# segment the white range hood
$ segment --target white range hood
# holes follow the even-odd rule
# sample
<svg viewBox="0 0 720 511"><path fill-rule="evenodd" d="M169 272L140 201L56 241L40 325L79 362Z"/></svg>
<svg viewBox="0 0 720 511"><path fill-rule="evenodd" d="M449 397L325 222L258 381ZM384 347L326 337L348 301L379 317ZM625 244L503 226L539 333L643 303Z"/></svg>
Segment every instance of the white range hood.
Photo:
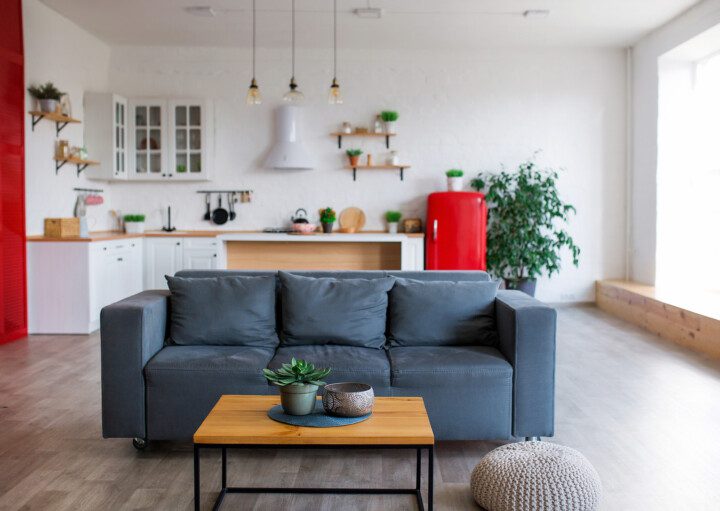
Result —
<svg viewBox="0 0 720 511"><path fill-rule="evenodd" d="M292 105L283 105L276 110L276 139L265 162L265 167L286 170L308 170L314 168L315 162L307 151L302 143L300 132L301 107Z"/></svg>

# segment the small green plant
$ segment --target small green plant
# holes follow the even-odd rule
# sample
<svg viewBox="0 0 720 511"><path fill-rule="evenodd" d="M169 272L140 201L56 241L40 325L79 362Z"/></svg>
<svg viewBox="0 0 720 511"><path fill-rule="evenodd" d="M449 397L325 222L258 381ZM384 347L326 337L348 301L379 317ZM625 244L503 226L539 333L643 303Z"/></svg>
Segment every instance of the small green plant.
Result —
<svg viewBox="0 0 720 511"><path fill-rule="evenodd" d="M398 120L399 116L399 114L395 111L391 111L387 110L389 111L383 111L380 113L381 119L385 122L394 122Z"/></svg>
<svg viewBox="0 0 720 511"><path fill-rule="evenodd" d="M123 221L126 223L140 222L144 222L146 218L144 214L129 214L123 216Z"/></svg>
<svg viewBox="0 0 720 511"><path fill-rule="evenodd" d="M184 173L188 170L187 169L186 165L184 165L180 164L176 166L176 172L179 173Z"/></svg>
<svg viewBox="0 0 720 511"><path fill-rule="evenodd" d="M451 170L446 171L446 176L450 178L454 178L461 177L465 174L464 173L463 171L459 169L449 169Z"/></svg>
<svg viewBox="0 0 720 511"><path fill-rule="evenodd" d="M272 383L279 386L296 385L314 385L321 386L325 385L324 378L331 372L331 368L316 369L312 363L301 360L297 360L293 357L289 363L282 364L281 368L275 370L263 369L263 373L267 380Z"/></svg>
<svg viewBox="0 0 720 511"><path fill-rule="evenodd" d="M395 223L399 222L403 214L399 211L387 211L385 214L386 221L389 223Z"/></svg>
<svg viewBox="0 0 720 511"><path fill-rule="evenodd" d="M39 100L60 100L64 93L59 90L55 86L52 82L47 82L46 84L38 86L33 85L27 88L28 92L35 98Z"/></svg>
<svg viewBox="0 0 720 511"><path fill-rule="evenodd" d="M363 154L363 151L360 149L350 149L346 150L347 157L357 157Z"/></svg>
<svg viewBox="0 0 720 511"><path fill-rule="evenodd" d="M328 207L321 211L320 218L321 222L324 223L334 223L336 220L336 213L332 208Z"/></svg>

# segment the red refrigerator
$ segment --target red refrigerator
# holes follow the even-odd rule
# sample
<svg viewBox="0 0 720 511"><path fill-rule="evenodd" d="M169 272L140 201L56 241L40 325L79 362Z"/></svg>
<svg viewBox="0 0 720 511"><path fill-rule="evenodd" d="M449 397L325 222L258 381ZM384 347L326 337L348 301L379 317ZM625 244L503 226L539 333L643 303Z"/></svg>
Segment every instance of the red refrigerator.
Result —
<svg viewBox="0 0 720 511"><path fill-rule="evenodd" d="M429 195L428 200L426 230L426 246L425 269L430 270L486 270L486 240L487 208L484 194L473 192L438 192Z"/></svg>

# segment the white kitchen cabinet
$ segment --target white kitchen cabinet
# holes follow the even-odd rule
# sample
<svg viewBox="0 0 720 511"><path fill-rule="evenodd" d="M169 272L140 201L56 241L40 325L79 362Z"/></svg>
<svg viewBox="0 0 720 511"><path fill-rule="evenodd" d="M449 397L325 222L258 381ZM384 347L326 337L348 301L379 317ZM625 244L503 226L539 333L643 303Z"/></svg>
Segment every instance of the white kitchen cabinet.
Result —
<svg viewBox="0 0 720 511"><path fill-rule="evenodd" d="M30 333L57 334L89 333L99 328L100 310L105 306L143 290L142 269L143 238L127 238L127 239L90 242L77 241L63 242L31 242L27 243L28 263L28 316Z"/></svg>
<svg viewBox="0 0 720 511"><path fill-rule="evenodd" d="M168 132L167 101L158 99L132 99L129 104L130 108L129 140L131 149L131 155L129 169L129 180L158 180L166 178L170 175L167 146Z"/></svg>
<svg viewBox="0 0 720 511"><path fill-rule="evenodd" d="M83 99L84 115L84 142L90 157L101 162L97 165L88 166L85 171L86 176L92 179L115 180L128 180L128 103L126 98L110 93L100 93L86 92Z"/></svg>
<svg viewBox="0 0 720 511"><path fill-rule="evenodd" d="M218 253L217 251L218 241L214 238L185 238L183 244L183 260L182 269L195 270L205 270L217 268Z"/></svg>
<svg viewBox="0 0 720 511"><path fill-rule="evenodd" d="M173 100L168 103L168 110L170 131L169 148L170 166L169 171L173 173L176 180L207 180L212 167L213 143L213 118L212 103L208 101L190 100Z"/></svg>
<svg viewBox="0 0 720 511"><path fill-rule="evenodd" d="M165 279L165 275L173 275L183 267L183 239L179 237L149 237L144 240L145 244L144 265L144 285L145 289L167 289L167 284Z"/></svg>

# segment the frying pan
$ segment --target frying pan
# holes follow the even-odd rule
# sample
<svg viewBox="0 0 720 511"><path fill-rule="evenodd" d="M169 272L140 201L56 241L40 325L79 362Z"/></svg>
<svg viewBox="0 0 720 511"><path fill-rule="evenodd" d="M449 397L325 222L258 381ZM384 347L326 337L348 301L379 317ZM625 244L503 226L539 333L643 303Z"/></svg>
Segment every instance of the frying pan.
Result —
<svg viewBox="0 0 720 511"><path fill-rule="evenodd" d="M204 219L208 221L211 220L211 196L208 192L208 194L206 194L206 212L204 216Z"/></svg>
<svg viewBox="0 0 720 511"><path fill-rule="evenodd" d="M219 195L218 200L218 207L212 211L212 222L218 225L225 224L228 220L229 214L227 210L222 207L222 195Z"/></svg>

